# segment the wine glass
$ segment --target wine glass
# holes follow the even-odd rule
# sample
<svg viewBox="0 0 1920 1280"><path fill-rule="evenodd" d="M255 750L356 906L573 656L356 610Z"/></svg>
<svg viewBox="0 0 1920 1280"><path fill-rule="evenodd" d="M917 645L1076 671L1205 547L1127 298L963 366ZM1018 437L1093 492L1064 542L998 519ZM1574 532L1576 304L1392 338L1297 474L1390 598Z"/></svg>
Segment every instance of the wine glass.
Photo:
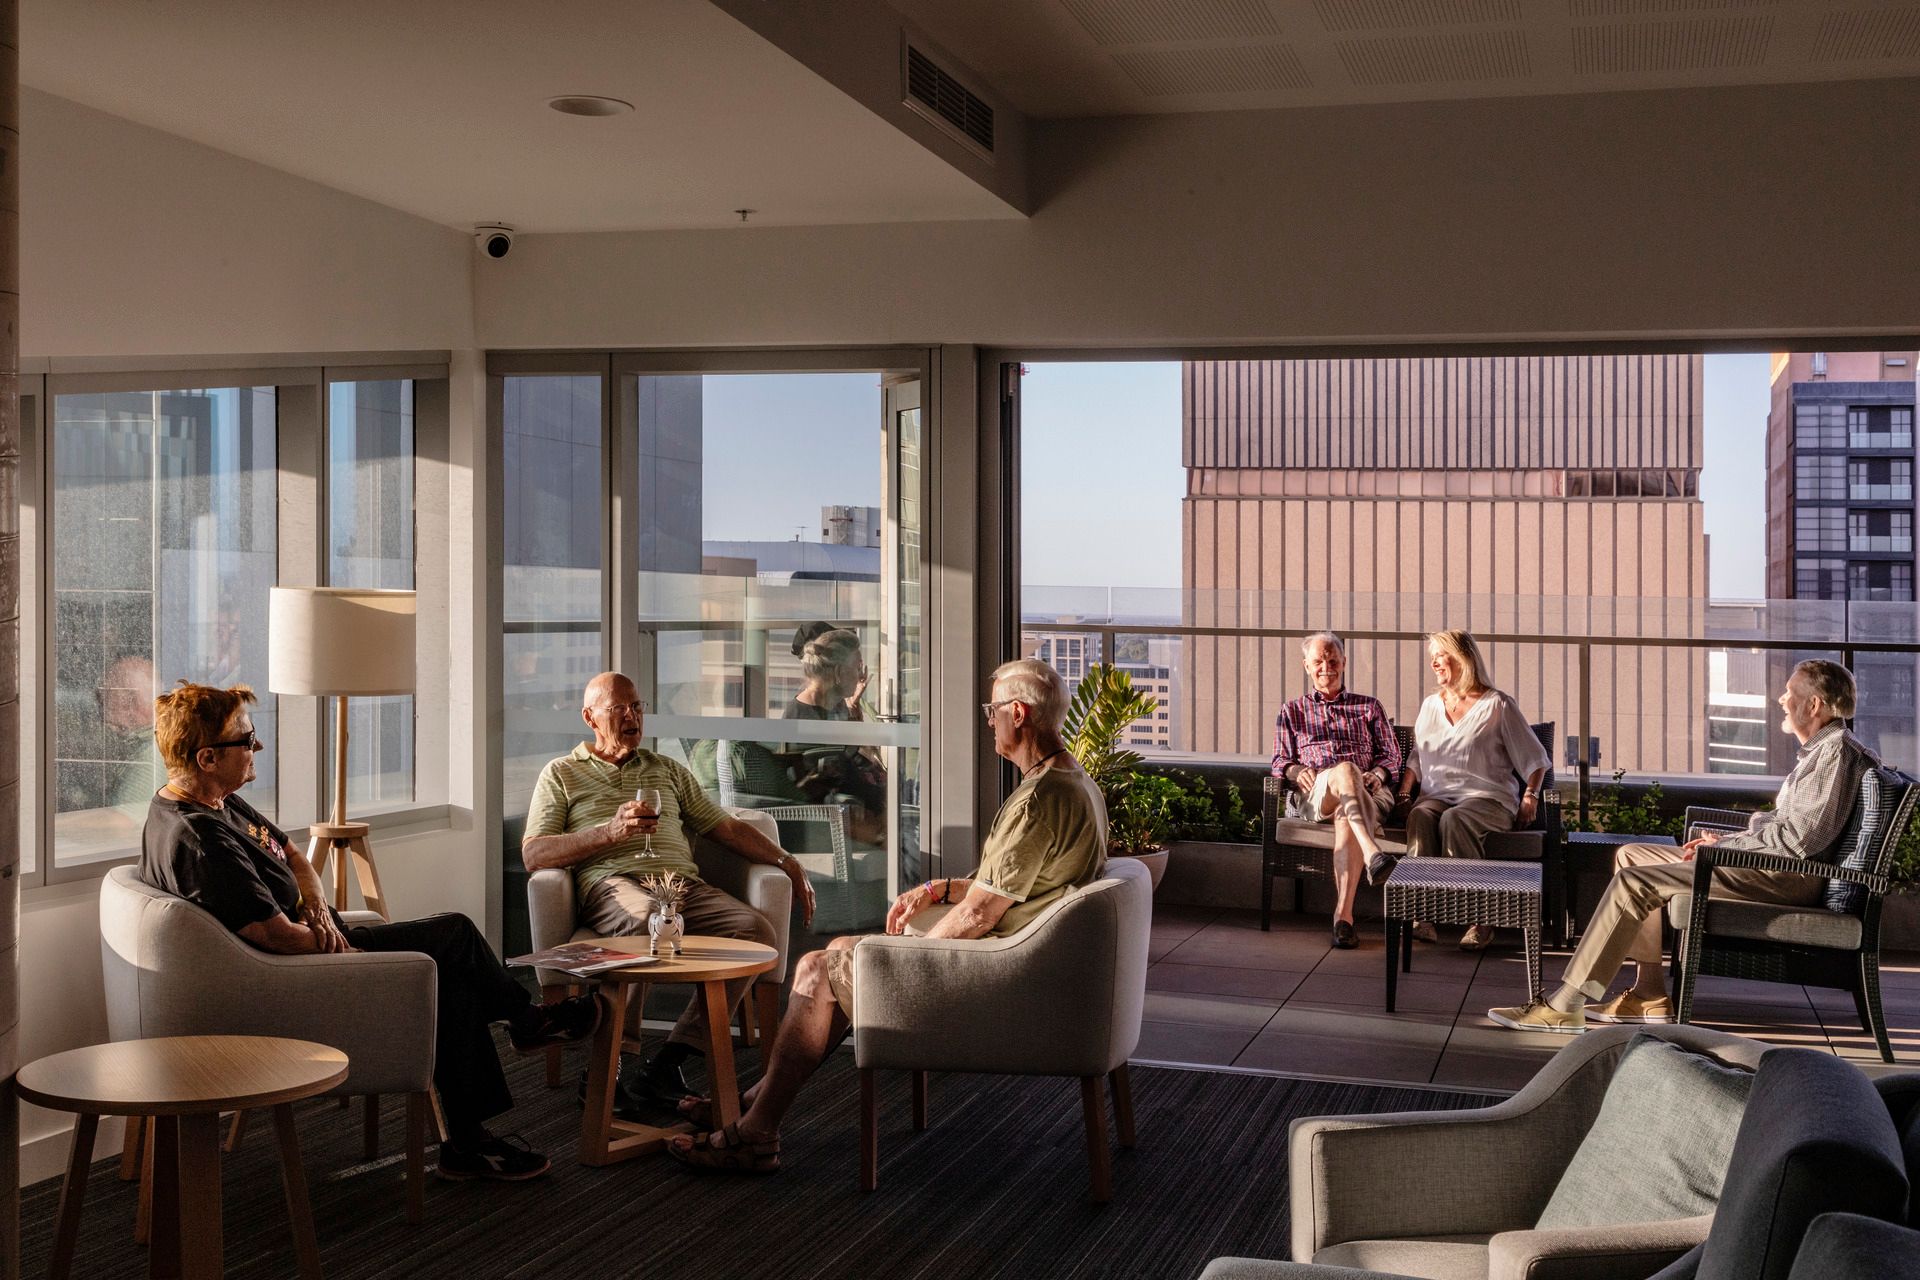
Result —
<svg viewBox="0 0 1920 1280"><path fill-rule="evenodd" d="M660 813L661 793L658 788L643 786L636 791L635 800L649 816L657 817ZM644 852L649 856L652 852L652 831L648 830L645 834Z"/></svg>

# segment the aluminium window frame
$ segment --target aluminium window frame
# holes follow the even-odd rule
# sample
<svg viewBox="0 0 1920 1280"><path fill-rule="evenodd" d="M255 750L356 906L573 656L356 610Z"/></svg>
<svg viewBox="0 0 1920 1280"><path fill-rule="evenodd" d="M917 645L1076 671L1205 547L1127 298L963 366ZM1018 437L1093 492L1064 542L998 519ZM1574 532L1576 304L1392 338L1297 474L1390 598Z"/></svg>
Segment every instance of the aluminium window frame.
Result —
<svg viewBox="0 0 1920 1280"><path fill-rule="evenodd" d="M419 599L416 654L444 653L451 590L447 556L449 508L445 493L450 436L448 351L267 354L125 359L90 357L23 359L20 388L23 404L19 485L21 516L20 673L22 779L19 824L25 895L69 893L138 857L138 847L74 866L57 866L54 847L54 686L49 656L53 651L53 525L55 488L50 441L54 397L67 394L267 386L275 387L276 586L314 586L324 581L326 537L325 390L328 382L405 377L415 380L415 583ZM412 805L359 815L380 834L409 835L450 827L447 791L449 689L429 681L416 691L415 799ZM290 697L278 705L276 824L293 833L324 816L322 718L319 698Z"/></svg>

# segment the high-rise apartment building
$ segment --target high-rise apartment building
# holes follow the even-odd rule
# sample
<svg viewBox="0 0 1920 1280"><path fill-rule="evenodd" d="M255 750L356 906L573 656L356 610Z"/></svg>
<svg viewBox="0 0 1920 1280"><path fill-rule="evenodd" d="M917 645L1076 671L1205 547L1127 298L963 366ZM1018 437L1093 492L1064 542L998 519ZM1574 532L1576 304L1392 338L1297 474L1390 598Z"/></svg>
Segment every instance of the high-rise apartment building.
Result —
<svg viewBox="0 0 1920 1280"><path fill-rule="evenodd" d="M1698 485L1702 455L1702 357L1647 355L1189 362L1183 370L1184 562L1188 622L1202 626L1421 632L1456 626L1512 635L1695 635L1707 590L1706 544ZM1703 650L1600 645L1591 650L1591 728L1601 769L1704 771L1707 745L1698 723L1709 691ZM1195 638L1180 702L1195 752L1267 753L1275 710L1306 687L1294 640ZM1557 722L1556 763L1567 764L1577 726L1579 650L1562 642L1492 644L1493 675L1533 719ZM1432 682L1418 641L1357 641L1349 645L1351 687L1380 696L1394 719L1409 721Z"/></svg>
<svg viewBox="0 0 1920 1280"><path fill-rule="evenodd" d="M1775 354L1767 435L1768 595L1777 599L1844 602L1848 634L1897 641L1914 640L1915 570L1915 351ZM1862 695L1853 730L1873 748L1894 760L1913 759L1916 663L1909 655L1858 654L1854 664ZM1775 741L1771 753L1774 773L1790 766L1791 750ZM1789 655L1782 655L1773 674L1775 685L1784 681Z"/></svg>

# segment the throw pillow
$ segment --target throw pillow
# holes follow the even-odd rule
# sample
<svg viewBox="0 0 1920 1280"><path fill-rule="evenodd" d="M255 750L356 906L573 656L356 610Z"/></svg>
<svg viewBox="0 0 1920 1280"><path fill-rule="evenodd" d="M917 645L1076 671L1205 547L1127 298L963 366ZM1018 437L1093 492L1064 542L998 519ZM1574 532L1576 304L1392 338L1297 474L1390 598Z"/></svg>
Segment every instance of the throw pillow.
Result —
<svg viewBox="0 0 1920 1280"><path fill-rule="evenodd" d="M1710 1212L1715 1208L1754 1075L1643 1033L1632 1038L1612 1078L1592 1126L1565 1171L1537 1224L1540 1229L1582 1227L1679 1219Z"/></svg>

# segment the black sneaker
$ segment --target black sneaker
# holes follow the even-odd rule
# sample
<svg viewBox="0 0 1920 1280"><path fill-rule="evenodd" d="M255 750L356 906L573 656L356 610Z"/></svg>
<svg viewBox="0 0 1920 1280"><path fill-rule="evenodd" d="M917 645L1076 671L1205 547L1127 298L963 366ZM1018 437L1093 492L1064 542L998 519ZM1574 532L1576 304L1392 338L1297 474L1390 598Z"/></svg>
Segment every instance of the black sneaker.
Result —
<svg viewBox="0 0 1920 1280"><path fill-rule="evenodd" d="M436 1173L439 1178L450 1181L486 1180L497 1181L523 1181L540 1177L548 1172L551 1164L546 1156L529 1148L518 1136L496 1137L490 1135L469 1147L458 1146L451 1141L441 1142Z"/></svg>
<svg viewBox="0 0 1920 1280"><path fill-rule="evenodd" d="M595 993L530 1006L521 1017L508 1023L509 1039L518 1053L532 1054L560 1044L577 1042L591 1037L599 1027L605 1006Z"/></svg>
<svg viewBox="0 0 1920 1280"><path fill-rule="evenodd" d="M1390 875L1398 861L1398 856L1382 851L1369 858L1365 867L1366 884L1370 887L1383 883Z"/></svg>
<svg viewBox="0 0 1920 1280"><path fill-rule="evenodd" d="M615 1095L616 1108L622 1112L640 1111L650 1107L676 1113L681 1099L697 1093L685 1078L680 1064L664 1065L650 1060L643 1070L622 1072Z"/></svg>

